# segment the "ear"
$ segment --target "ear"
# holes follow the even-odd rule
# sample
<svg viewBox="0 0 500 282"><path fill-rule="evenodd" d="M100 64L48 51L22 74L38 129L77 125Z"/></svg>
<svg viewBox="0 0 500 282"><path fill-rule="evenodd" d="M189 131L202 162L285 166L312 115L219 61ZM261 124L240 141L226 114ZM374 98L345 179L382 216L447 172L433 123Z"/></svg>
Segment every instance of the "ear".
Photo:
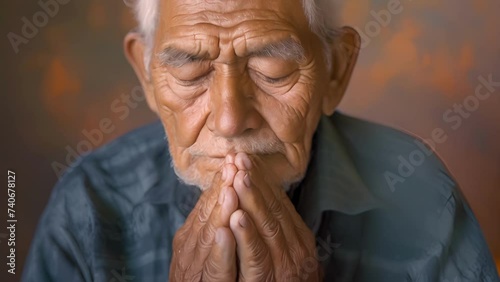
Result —
<svg viewBox="0 0 500 282"><path fill-rule="evenodd" d="M358 57L361 41L360 37L357 31L350 27L343 27L340 36L330 44L331 60L328 91L323 99L323 113L326 115L331 115L333 113L343 97L348 85L355 65Z"/></svg>
<svg viewBox="0 0 500 282"><path fill-rule="evenodd" d="M144 56L146 47L142 37L139 33L135 32L129 32L124 39L124 49L125 55L127 59L133 68L142 86L145 93L146 100L150 109L157 114L157 106L156 101L154 97L154 90L148 69L150 67L145 65Z"/></svg>

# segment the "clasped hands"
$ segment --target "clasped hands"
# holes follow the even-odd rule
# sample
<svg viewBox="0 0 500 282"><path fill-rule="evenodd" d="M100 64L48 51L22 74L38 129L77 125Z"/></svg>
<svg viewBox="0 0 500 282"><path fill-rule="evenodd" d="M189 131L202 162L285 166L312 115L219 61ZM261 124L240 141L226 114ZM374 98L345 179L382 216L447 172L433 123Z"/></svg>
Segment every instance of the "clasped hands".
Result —
<svg viewBox="0 0 500 282"><path fill-rule="evenodd" d="M203 192L195 207L186 220L185 224L177 231L173 241L173 254L170 269L170 281L320 281L320 270L317 262L314 236L305 224L275 177L267 176L259 159L249 157L245 152L227 156L222 171L216 174L211 188Z"/></svg>

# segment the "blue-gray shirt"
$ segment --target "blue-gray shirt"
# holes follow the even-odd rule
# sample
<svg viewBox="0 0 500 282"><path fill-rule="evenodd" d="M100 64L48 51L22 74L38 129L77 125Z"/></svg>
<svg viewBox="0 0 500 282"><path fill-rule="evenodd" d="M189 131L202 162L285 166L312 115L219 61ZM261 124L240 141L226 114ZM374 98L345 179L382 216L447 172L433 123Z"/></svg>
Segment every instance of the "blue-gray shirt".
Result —
<svg viewBox="0 0 500 282"><path fill-rule="evenodd" d="M455 182L439 159L415 138L392 129L336 113L331 117L323 117L314 138L312 156L306 177L289 196L305 222L316 233L318 258L323 267L326 281L365 281L369 282L430 281L500 281L478 223ZM181 183L173 172L163 127L159 121L128 134L84 157L57 184L39 224L23 274L23 281L91 281L114 282L137 281L168 281L172 249L172 238L194 206L200 194L198 189ZM305 273L313 267L313 261L302 266Z"/></svg>

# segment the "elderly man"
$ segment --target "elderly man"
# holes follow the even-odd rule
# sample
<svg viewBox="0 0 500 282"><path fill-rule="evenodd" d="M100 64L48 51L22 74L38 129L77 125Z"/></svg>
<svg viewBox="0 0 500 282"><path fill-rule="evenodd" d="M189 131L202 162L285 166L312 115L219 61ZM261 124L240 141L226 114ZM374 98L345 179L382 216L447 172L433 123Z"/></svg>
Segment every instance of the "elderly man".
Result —
<svg viewBox="0 0 500 282"><path fill-rule="evenodd" d="M334 113L345 91L358 54L360 38L352 28L337 28L329 15L336 9L327 1L298 0L206 1L178 0L139 0L134 4L140 29L127 35L124 46L127 57L141 81L149 106L161 120L129 134L85 157L60 181L41 220L23 276L24 281L368 281L500 281L476 220L446 169L432 153L424 155L425 161L406 178L397 174L400 157L416 151L431 152L415 138L384 127Z"/></svg>

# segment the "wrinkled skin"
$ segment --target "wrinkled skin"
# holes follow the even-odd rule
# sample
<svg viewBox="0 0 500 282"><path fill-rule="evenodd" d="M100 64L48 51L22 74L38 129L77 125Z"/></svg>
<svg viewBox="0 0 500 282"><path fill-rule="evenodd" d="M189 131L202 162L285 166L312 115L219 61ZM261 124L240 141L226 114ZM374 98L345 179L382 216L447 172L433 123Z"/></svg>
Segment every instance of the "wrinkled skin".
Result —
<svg viewBox="0 0 500 282"><path fill-rule="evenodd" d="M160 117L166 131L174 166L178 175L185 181L205 190L183 226L174 237L170 281L320 281L319 269L314 267L315 247L313 235L296 211L283 190L290 184L299 181L305 174L310 156L312 137L322 114L331 114L339 103L346 88L357 56L357 48L336 48L332 42L332 66L325 65L324 49L320 40L310 29L299 0L211 1L177 0L162 0L150 67L144 65L145 46L139 33L129 33L125 39L125 51L144 88L149 107ZM359 36L348 27L337 41L355 47L359 46ZM293 47L278 54L270 50L269 46L283 47L284 42L293 42Z"/></svg>
<svg viewBox="0 0 500 282"><path fill-rule="evenodd" d="M173 244L174 255L171 267L171 281L320 281L320 274L316 260L314 236L304 223L279 183L279 178L264 178L265 173L258 167L264 167L258 158L251 160L246 153L239 153L235 156L229 155L224 166L221 181L217 176L212 188L205 192L183 227L176 234ZM217 196L216 187L223 187ZM235 261L235 247L239 265Z"/></svg>

